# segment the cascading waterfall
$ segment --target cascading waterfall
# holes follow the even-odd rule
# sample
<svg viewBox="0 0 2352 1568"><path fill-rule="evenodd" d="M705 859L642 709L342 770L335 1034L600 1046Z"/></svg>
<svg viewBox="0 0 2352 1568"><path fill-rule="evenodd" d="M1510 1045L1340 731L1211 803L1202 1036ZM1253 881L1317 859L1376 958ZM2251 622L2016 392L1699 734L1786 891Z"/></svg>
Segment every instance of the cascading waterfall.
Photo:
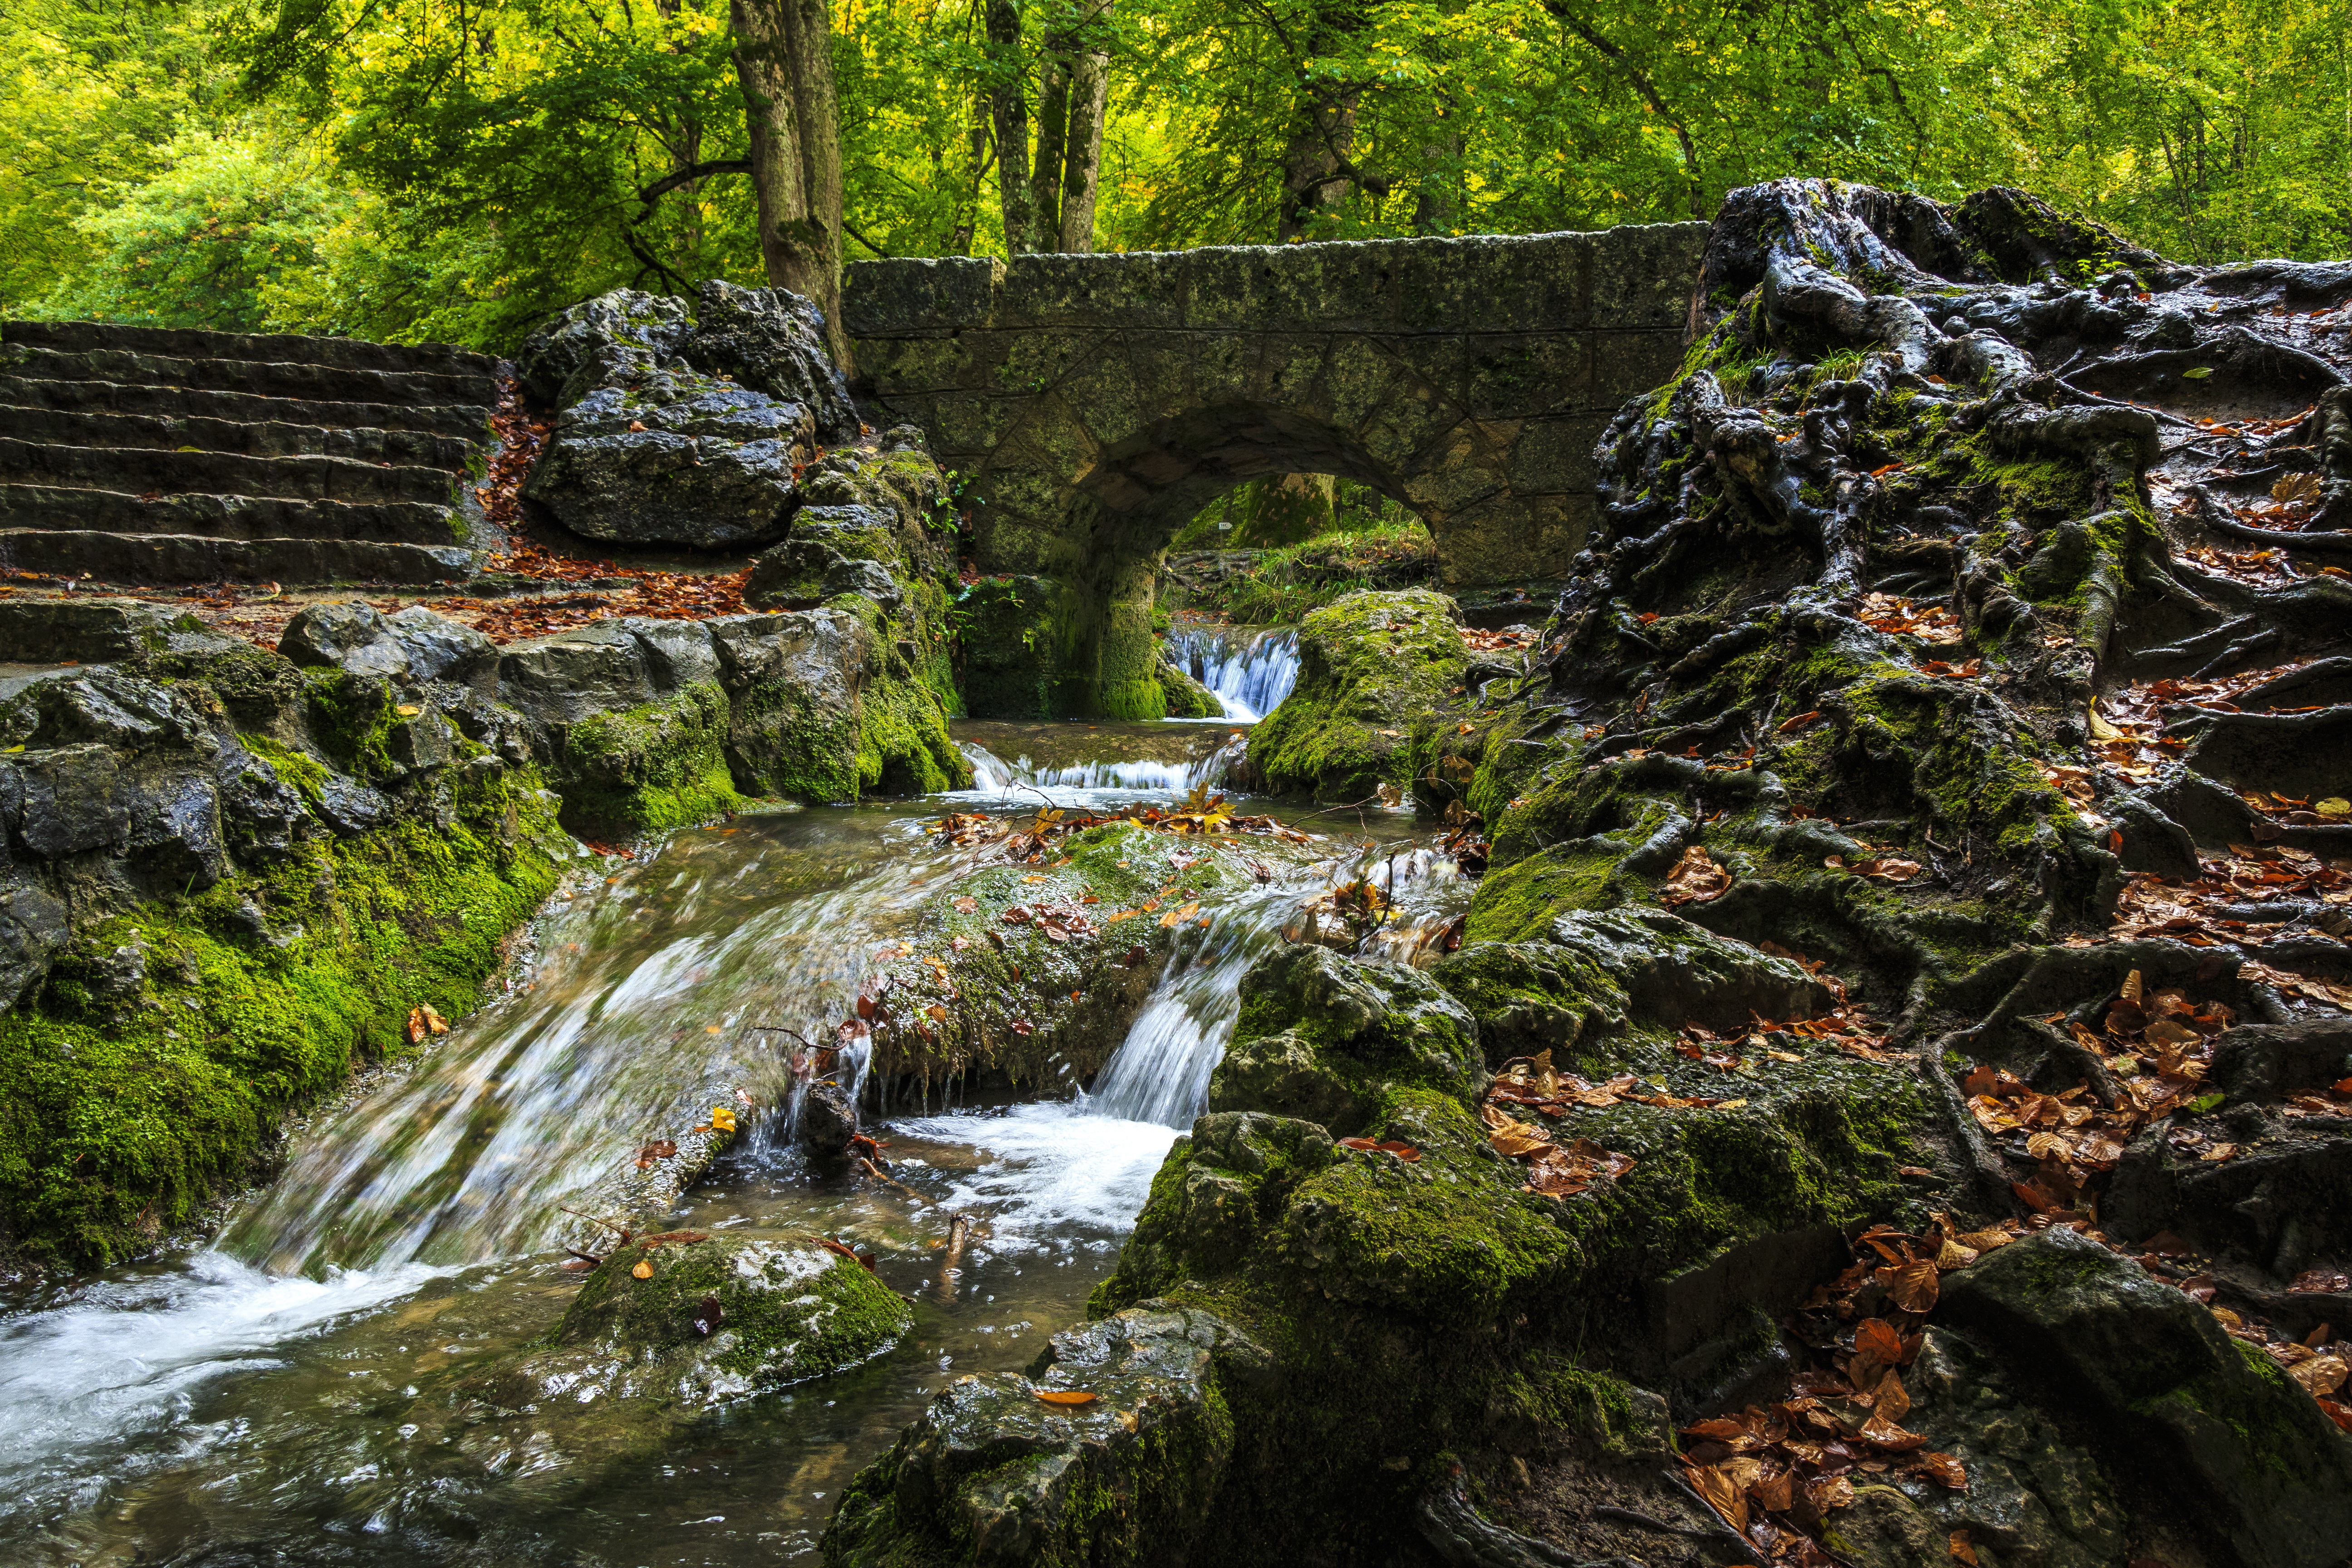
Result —
<svg viewBox="0 0 2352 1568"><path fill-rule="evenodd" d="M1219 910L1210 929L1171 965L1085 1100L1089 1108L1114 1118L1186 1128L1206 1104L1209 1083L1239 1017L1241 977L1253 963L1282 940L1282 915L1301 900L1301 886L1268 887ZM1443 901L1448 887L1459 888L1459 869L1450 858L1421 849L1403 856L1328 863L1324 869L1325 885L1367 877L1391 900L1394 917L1364 939L1367 952L1395 962L1411 963L1427 951L1430 938L1451 922L1453 910Z"/></svg>
<svg viewBox="0 0 2352 1568"><path fill-rule="evenodd" d="M1443 865L1348 850L1303 878L1251 887L1205 906L1090 1095L893 1120L884 1130L893 1180L812 1183L793 1153L769 1151L791 1104L790 1032L827 1042L884 944L896 945L920 901L988 850L915 852L930 805L743 819L735 828L680 835L653 860L575 880L538 924L538 959L509 996L301 1132L289 1168L211 1250L136 1265L100 1280L0 1302L0 1558L50 1567L89 1561L192 1560L224 1545L299 1560L330 1530L347 1561L371 1568L457 1561L497 1531L517 1554L653 1560L647 1542L693 1531L698 1561L734 1566L811 1558L830 1497L956 1373L1024 1366L1108 1271L1175 1133L1199 1111L1240 1011L1240 978L1317 881L1394 878L1404 903L1442 882ZM671 1226L862 1235L894 1289L929 1296L935 1316L861 1388L854 1429L785 1395L746 1427L740 1465L581 1470L542 1455L514 1473L529 1482L461 1496L407 1442L410 1399L434 1400L436 1367L541 1340L573 1289L545 1255L553 1241L593 1246L557 1205L594 1209L610 1182L634 1180L638 1147L731 1103L750 1093L744 1137L699 1184L656 1203ZM950 1283L929 1248L960 1212L977 1223ZM835 1062L844 1089L866 1089L872 1063L853 1049ZM1188 766L1163 789L1213 780L1213 760ZM1405 920L1365 949L1403 941Z"/></svg>
<svg viewBox="0 0 2352 1568"><path fill-rule="evenodd" d="M777 1109L791 1084L781 1026L824 1038L853 1002L877 920L922 896L895 861L864 868L841 887L740 913L743 883L760 876L761 857L712 872L673 851L674 874L660 888L598 887L552 921L543 941L562 954L594 950L604 961L593 967L561 961L545 964L530 989L463 1030L424 1065L313 1131L285 1173L223 1239L226 1249L279 1271L415 1261L458 1264L545 1248L574 1232L562 1215L624 1166L642 1140L706 1120L712 1105L738 1106L738 1089L759 1107ZM649 923L682 931L649 950L638 929Z"/></svg>
<svg viewBox="0 0 2352 1568"><path fill-rule="evenodd" d="M1298 668L1297 632L1286 628L1215 627L1178 630L1168 637L1164 645L1170 658L1219 697L1230 720L1249 723L1265 716L1289 694L1296 682Z"/></svg>

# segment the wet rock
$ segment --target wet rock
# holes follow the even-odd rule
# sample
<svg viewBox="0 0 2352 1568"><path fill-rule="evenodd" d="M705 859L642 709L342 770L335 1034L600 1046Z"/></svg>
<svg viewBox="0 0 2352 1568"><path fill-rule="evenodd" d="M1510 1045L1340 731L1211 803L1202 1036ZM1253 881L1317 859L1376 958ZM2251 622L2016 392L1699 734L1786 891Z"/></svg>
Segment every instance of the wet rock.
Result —
<svg viewBox="0 0 2352 1568"><path fill-rule="evenodd" d="M2192 1526L2209 1531L2219 1559L2254 1568L2316 1568L2340 1560L2352 1538L2352 1443L2264 1352L2230 1339L2205 1307L2140 1269L2132 1260L2064 1228L2053 1228L2000 1250L1950 1279L1939 1313L1993 1345L2054 1400L2086 1414L2135 1459L2139 1476L2162 1479L2162 1489Z"/></svg>
<svg viewBox="0 0 2352 1568"><path fill-rule="evenodd" d="M10 598L0 602L0 663L69 663L88 665L135 660L179 647L199 647L225 641L192 616L143 601L100 596L58 598Z"/></svg>
<svg viewBox="0 0 2352 1568"><path fill-rule="evenodd" d="M47 975L51 961L72 939L68 909L63 901L27 877L14 873L0 876L0 1006L14 1006Z"/></svg>
<svg viewBox="0 0 2352 1568"><path fill-rule="evenodd" d="M698 321L688 322L682 303L623 289L572 308L529 340L518 362L530 394L562 408L553 435L523 491L574 531L597 539L723 550L755 546L778 538L798 497L796 472L815 458L819 442L854 439L860 426L841 378L824 357L817 315L807 302L787 293L712 281L701 290Z"/></svg>
<svg viewBox="0 0 2352 1568"><path fill-rule="evenodd" d="M316 604L299 612L281 637L278 650L299 666L340 668L355 674L389 676L399 679L453 682L487 695L493 691L499 657L497 647L482 634L416 605L388 617L362 602Z"/></svg>
<svg viewBox="0 0 2352 1568"><path fill-rule="evenodd" d="M887 612L894 610L903 602L904 595L898 583L885 567L872 561L845 561L828 570L822 583L824 596L829 599L840 595L852 595L870 600Z"/></svg>
<svg viewBox="0 0 2352 1568"><path fill-rule="evenodd" d="M218 787L212 778L202 773L173 771L128 785L122 792L127 826L122 850L150 876L166 885L179 884L184 891L211 887L232 869L223 830Z"/></svg>
<svg viewBox="0 0 2352 1568"><path fill-rule="evenodd" d="M625 384L640 380L677 355L693 327L684 300L624 289L569 307L532 334L517 353L515 364L524 392L536 402L560 408L566 407L602 384Z"/></svg>
<svg viewBox="0 0 2352 1568"><path fill-rule="evenodd" d="M512 1407L533 1402L511 1384L531 1384L539 1396L649 1398L704 1408L767 1393L866 1361L898 1342L912 1327L912 1310L863 1266L803 1237L733 1231L718 1237L686 1232L648 1237L615 1248L591 1275L551 1337L554 1347L500 1373L497 1403Z"/></svg>
<svg viewBox="0 0 2352 1568"><path fill-rule="evenodd" d="M728 374L744 385L781 402L806 406L814 417L816 437L830 444L855 439L861 424L842 377L830 363L823 345L823 318L811 300L780 289L747 289L719 279L703 282L698 293L695 329L683 344L684 356L697 367L715 374Z"/></svg>
<svg viewBox="0 0 2352 1568"><path fill-rule="evenodd" d="M130 813L118 797L121 769L115 751L102 744L92 743L26 753L16 760L16 772L23 785L16 836L26 851L41 859L54 859L89 850L121 846L129 830Z"/></svg>
<svg viewBox="0 0 2352 1568"><path fill-rule="evenodd" d="M1383 784L1401 790L1412 781L1412 743L1417 731L1433 729L1452 689L1461 684L1467 660L1452 600L1429 590L1352 594L1309 616L1299 630L1299 678L1291 694L1250 736L1250 765L1270 791L1351 803L1372 799Z"/></svg>
<svg viewBox="0 0 2352 1568"><path fill-rule="evenodd" d="M845 1088L829 1081L812 1082L803 1092L799 1121L799 1139L812 1157L820 1161L835 1162L845 1159L850 1140L860 1127L856 1109Z"/></svg>
<svg viewBox="0 0 2352 1568"><path fill-rule="evenodd" d="M593 400L565 416L523 491L528 498L547 507L564 526L588 538L627 543L670 543L713 550L755 547L781 535L795 493L793 468L809 452L797 428L782 437L745 440L674 428L700 422L709 395L651 407ZM618 431L598 428L617 422Z"/></svg>
<svg viewBox="0 0 2352 1568"><path fill-rule="evenodd" d="M1467 1100L1481 1067L1475 1023L1460 1004L1426 975L1412 969L1357 963L1314 943L1280 947L1255 964L1243 980L1244 994L1251 998L1249 1021L1211 1082L1210 1110L1262 1110L1317 1122L1340 1136L1362 1131L1382 1100L1398 1087L1423 1088Z"/></svg>
<svg viewBox="0 0 2352 1568"><path fill-rule="evenodd" d="M1227 1403L1265 1383L1271 1360L1251 1339L1210 1312L1149 1302L1056 1335L1028 1373L961 1378L947 1388L883 1459L859 1473L822 1542L826 1562L838 1567L938 1561L1010 1565L1066 1561L1146 1563L1185 1560L1183 1544L1212 1526L1212 1508L1234 1449ZM1039 1397L1041 1391L1084 1391L1095 1398L1080 1405L1057 1405Z"/></svg>
<svg viewBox="0 0 2352 1568"><path fill-rule="evenodd" d="M1972 1542L2019 1568L2100 1568L2121 1558L2133 1519L2090 1453L2072 1443L2018 1389L1995 1359L1944 1328L1930 1327L1917 1359L1904 1375L1914 1405L1903 1425L1928 1437L1930 1447L1960 1459L1969 1482L1958 1493L1916 1476L1896 1473L1851 1516L1842 1511L1831 1519L1832 1546L1862 1563L1936 1567L1948 1561L1946 1544L1954 1530L1967 1529ZM1921 1540L1929 1543L1925 1556L1910 1556Z"/></svg>

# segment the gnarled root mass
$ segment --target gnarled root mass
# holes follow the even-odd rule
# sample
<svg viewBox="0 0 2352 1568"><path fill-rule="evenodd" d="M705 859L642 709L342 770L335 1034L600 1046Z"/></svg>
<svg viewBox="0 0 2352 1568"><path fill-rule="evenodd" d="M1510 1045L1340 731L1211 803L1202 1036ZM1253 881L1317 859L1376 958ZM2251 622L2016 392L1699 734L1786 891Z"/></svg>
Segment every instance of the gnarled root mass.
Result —
<svg viewBox="0 0 2352 1568"><path fill-rule="evenodd" d="M1603 512L1543 637L1512 676L1473 668L1458 707L1412 725L1416 797L1486 825L1490 856L1459 951L1421 973L1294 947L1251 972L1236 1037L1094 1309L1030 1371L1038 1386L1098 1391L1094 1415L1049 1420L1024 1379L968 1380L852 1487L825 1543L832 1561L1585 1563L1613 1558L1874 1568L2164 1562L2317 1568L2352 1551L2352 614L2337 542L2352 532L2351 268L2270 263L2211 272L2176 266L2011 190L1956 205L1814 181L1734 192L1712 237L1684 374L1619 415L1601 446Z"/></svg>

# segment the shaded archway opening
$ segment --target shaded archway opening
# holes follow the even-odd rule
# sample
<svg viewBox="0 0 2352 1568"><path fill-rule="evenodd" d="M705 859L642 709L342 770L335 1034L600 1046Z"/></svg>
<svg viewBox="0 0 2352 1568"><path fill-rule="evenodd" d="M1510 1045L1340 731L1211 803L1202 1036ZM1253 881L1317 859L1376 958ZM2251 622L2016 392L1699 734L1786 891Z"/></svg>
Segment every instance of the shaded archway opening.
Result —
<svg viewBox="0 0 2352 1568"><path fill-rule="evenodd" d="M1360 510L1373 510L1372 496L1389 504L1391 513L1417 518L1441 550L1444 532L1412 495L1410 481L1387 468L1353 437L1306 413L1254 404L1223 404L1184 412L1101 450L1083 472L1072 477L1076 491L1100 509L1091 542L1095 552L1124 556L1163 552L1211 505L1242 486L1286 475L1327 476L1351 488L1351 505Z"/></svg>
<svg viewBox="0 0 2352 1568"><path fill-rule="evenodd" d="M1168 712L1155 616L1157 582L1164 554L1179 535L1208 508L1238 487L1286 475L1328 476L1379 517L1413 520L1429 538L1425 560L1435 568L1444 531L1414 500L1410 481L1388 470L1354 438L1309 415L1255 404L1224 404L1190 410L1163 420L1117 445L1102 447L1071 481L1067 504L1084 552L1072 561L1059 619L1066 711L1122 719L1158 719ZM1282 605L1268 603L1258 609L1279 614Z"/></svg>

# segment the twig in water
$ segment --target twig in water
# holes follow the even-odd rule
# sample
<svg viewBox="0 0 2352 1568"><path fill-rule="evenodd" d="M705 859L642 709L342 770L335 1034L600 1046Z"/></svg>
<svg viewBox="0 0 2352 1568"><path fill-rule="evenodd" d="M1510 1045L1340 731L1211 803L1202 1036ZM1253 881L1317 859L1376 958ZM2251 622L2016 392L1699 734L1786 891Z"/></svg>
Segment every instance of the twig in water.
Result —
<svg viewBox="0 0 2352 1568"><path fill-rule="evenodd" d="M613 1230L619 1235L622 1246L629 1245L633 1238L633 1232L627 1227L614 1221L563 1205L558 1205L562 1211L587 1220Z"/></svg>

